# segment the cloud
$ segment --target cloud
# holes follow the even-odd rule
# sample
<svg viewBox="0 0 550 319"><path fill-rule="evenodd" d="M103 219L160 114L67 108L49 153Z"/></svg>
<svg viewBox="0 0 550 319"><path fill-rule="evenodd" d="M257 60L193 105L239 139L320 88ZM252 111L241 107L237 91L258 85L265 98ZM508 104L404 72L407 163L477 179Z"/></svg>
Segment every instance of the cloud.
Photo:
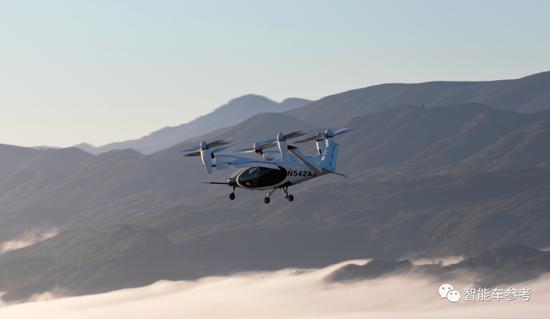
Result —
<svg viewBox="0 0 550 319"><path fill-rule="evenodd" d="M413 259L411 260L414 265L420 265L435 264L439 264L443 266L447 266L453 264L455 264L460 262L465 259L464 258L463 256L446 256L448 257L434 258L427 258Z"/></svg>
<svg viewBox="0 0 550 319"><path fill-rule="evenodd" d="M3 253L27 247L53 237L58 234L58 230L54 228L45 231L31 230L26 231L20 236L18 238L0 243L0 253Z"/></svg>
<svg viewBox="0 0 550 319"><path fill-rule="evenodd" d="M512 286L518 288L527 287L532 289L532 300L528 302L522 301L464 302L453 304L439 298L437 289L441 283L429 278L410 275L401 275L343 284L324 282L323 278L342 264L319 269L306 270L288 269L274 272L248 273L225 277L212 277L192 282L186 281L161 281L146 287L120 290L102 294L33 302L0 308L0 319L24 319L28 318L55 319L62 318L81 319L130 317L134 319L154 318L159 319L177 318L272 319L276 318L305 319L313 318L318 319L334 318L343 319L368 318L420 318L427 319L434 318L458 319L483 316L502 319L524 317L544 317L550 310L550 276ZM466 280L452 284L461 290L470 284Z"/></svg>

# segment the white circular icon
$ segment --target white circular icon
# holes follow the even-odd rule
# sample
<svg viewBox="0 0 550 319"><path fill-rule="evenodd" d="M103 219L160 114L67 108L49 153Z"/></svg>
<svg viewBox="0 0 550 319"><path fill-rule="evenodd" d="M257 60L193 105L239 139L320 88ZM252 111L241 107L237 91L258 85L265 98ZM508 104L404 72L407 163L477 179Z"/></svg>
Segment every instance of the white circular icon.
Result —
<svg viewBox="0 0 550 319"><path fill-rule="evenodd" d="M461 296L458 290L452 289L454 290L450 290L447 294L446 297L449 302L456 303L460 300Z"/></svg>
<svg viewBox="0 0 550 319"><path fill-rule="evenodd" d="M449 291L454 290L454 288L451 284L447 283L443 283L439 288L439 294L441 298L447 298L447 295Z"/></svg>

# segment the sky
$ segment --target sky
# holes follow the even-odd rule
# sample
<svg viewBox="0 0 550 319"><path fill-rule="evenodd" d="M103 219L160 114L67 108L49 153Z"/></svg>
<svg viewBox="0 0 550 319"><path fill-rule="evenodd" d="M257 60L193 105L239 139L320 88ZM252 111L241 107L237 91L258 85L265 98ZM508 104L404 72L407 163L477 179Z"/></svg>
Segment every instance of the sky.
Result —
<svg viewBox="0 0 550 319"><path fill-rule="evenodd" d="M101 145L106 143L140 137L160 128L184 123L209 112L233 98L250 93L260 94L275 100L294 97L314 99L347 90L387 82L419 82L433 80L487 80L519 77L550 70L550 1L438 1L434 0L400 1L296 1L166 1L115 0L17 1L0 0L0 143L27 146L68 146L83 142Z"/></svg>

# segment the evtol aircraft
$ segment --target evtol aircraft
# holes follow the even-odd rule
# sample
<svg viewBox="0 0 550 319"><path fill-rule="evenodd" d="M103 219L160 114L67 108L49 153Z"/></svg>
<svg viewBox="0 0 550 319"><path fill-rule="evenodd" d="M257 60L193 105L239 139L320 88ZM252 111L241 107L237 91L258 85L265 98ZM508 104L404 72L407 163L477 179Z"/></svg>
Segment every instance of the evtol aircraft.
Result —
<svg viewBox="0 0 550 319"><path fill-rule="evenodd" d="M294 196L288 192L288 187L328 174L335 174L347 177L335 171L338 151L338 145L334 139L350 130L346 128L335 131L328 129L289 144L288 140L306 135L306 133L298 131L285 134L279 132L274 139L254 143L252 147L239 150L236 152L257 154L260 158L254 158L231 154L225 154L221 152L232 146L229 142L222 140L213 141L209 143L201 141L199 145L182 151L185 157L200 157L203 165L209 175L215 169L224 169L231 166L239 169L224 182L205 182L211 184L221 184L230 186L233 190L229 195L230 201L235 199L235 188L251 190L269 191L264 199L264 204L269 204L271 195L279 188L287 200L293 202ZM305 143L310 141L315 142L317 154L304 154L295 144ZM278 148L278 150L271 150L271 148Z"/></svg>

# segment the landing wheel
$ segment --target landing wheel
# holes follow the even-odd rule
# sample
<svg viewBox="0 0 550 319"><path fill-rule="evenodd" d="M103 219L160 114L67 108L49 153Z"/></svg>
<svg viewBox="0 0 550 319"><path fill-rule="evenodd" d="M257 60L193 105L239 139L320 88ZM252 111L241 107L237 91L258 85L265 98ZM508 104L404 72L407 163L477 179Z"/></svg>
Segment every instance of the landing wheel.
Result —
<svg viewBox="0 0 550 319"><path fill-rule="evenodd" d="M294 196L291 194L290 193L287 197L288 201L291 202L294 200Z"/></svg>
<svg viewBox="0 0 550 319"><path fill-rule="evenodd" d="M271 203L270 202L270 198L269 197L265 197L264 199L264 203L267 204Z"/></svg>
<svg viewBox="0 0 550 319"><path fill-rule="evenodd" d="M229 198L230 200L234 200L235 198L235 193L233 192L229 194Z"/></svg>

